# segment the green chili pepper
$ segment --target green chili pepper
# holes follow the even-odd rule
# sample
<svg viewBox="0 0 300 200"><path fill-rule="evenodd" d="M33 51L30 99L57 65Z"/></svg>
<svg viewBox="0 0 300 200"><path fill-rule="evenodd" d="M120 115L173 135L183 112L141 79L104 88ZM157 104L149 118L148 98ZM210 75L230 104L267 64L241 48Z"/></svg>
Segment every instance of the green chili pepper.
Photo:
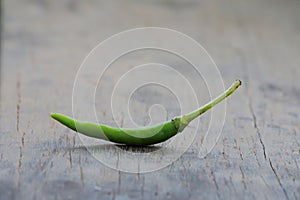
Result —
<svg viewBox="0 0 300 200"><path fill-rule="evenodd" d="M183 130L191 121L199 116L223 100L232 93L241 85L241 81L237 79L226 91L216 98L198 109L187 114L175 117L168 121L152 126L143 127L139 128L119 128L108 126L107 125L88 122L79 121L65 115L57 113L51 113L51 117L73 130L88 136L105 140L111 141L111 142L129 145L139 145L139 146L156 144L167 140Z"/></svg>

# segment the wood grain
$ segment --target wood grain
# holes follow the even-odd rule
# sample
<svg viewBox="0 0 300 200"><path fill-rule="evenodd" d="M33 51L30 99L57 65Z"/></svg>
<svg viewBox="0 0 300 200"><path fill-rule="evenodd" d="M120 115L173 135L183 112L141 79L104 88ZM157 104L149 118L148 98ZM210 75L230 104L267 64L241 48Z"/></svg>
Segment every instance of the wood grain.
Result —
<svg viewBox="0 0 300 200"><path fill-rule="evenodd" d="M230 0L225 2L220 0L206 1L187 0L189 1L170 0L158 1L65 1L7 0L2 2L1 64L0 145L0 199L210 199L300 199L300 117L300 88L297 81L300 76L299 66L300 62L300 1L293 0L283 1L279 0L247 1ZM203 135L199 133L191 147L177 160L169 166L154 172L131 174L111 169L94 158L82 143L78 135L59 125L49 118L49 113L55 111L71 115L72 88L78 67L89 51L100 42L112 35L127 29L146 26L154 26L170 28L186 33L204 46L215 61L227 87L237 78L243 79L243 87L227 101L226 122L221 136L215 148L203 159L198 158L199 144ZM178 113L178 104L170 94L161 92L155 88L148 88L147 92L136 93L132 107L133 118L141 125L149 123L148 108L157 102L165 106L167 111L160 120L171 117ZM210 99L202 80L190 73L189 77L197 83L201 104ZM91 147L95 153L114 156L114 144L107 144ZM117 80L117 70L113 70L107 72L106 89L97 94L99 98L109 92L113 80ZM101 120L105 123L113 123L112 116L107 113L107 105L96 104ZM122 61L128 66L142 62L151 57L133 56ZM201 125L199 132L207 130L211 113L200 118ZM179 60L167 59L162 55L158 55L157 59L173 62L174 66L185 73ZM116 120L124 120L124 126L128 125L128 119L120 114ZM146 148L134 149L128 151L145 152L152 150ZM147 160L147 153L143 153L142 159ZM171 155L163 155L167 160Z"/></svg>

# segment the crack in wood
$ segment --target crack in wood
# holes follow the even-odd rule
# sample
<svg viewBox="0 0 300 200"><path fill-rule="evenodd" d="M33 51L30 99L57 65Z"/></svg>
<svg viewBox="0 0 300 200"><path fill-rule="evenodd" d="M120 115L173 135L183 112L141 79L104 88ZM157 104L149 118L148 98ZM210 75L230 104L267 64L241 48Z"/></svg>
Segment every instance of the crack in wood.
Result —
<svg viewBox="0 0 300 200"><path fill-rule="evenodd" d="M65 153L65 155L68 151L69 155L69 160L70 168L74 167L73 166L72 152L71 147L70 149L71 145L71 143L70 145L71 141L70 138L68 134L67 133L65 137L66 145L66 146L70 147L68 148Z"/></svg>
<svg viewBox="0 0 300 200"><path fill-rule="evenodd" d="M243 158L242 152L240 147L237 143L237 140L234 138L235 147L238 149L241 160L245 160Z"/></svg>
<svg viewBox="0 0 300 200"><path fill-rule="evenodd" d="M73 149L75 147L76 143L76 137L77 136L73 135Z"/></svg>
<svg viewBox="0 0 300 200"><path fill-rule="evenodd" d="M70 168L74 167L73 166L72 159L72 152L73 151L69 150L69 158Z"/></svg>
<svg viewBox="0 0 300 200"><path fill-rule="evenodd" d="M16 119L17 117L16 122L16 128L18 133L19 131L19 120L20 106L21 105L17 104L16 109L17 109L16 114Z"/></svg>
<svg viewBox="0 0 300 200"><path fill-rule="evenodd" d="M81 162L81 153L79 153L79 169L81 182L83 187L84 187L84 179L83 170Z"/></svg>
<svg viewBox="0 0 300 200"><path fill-rule="evenodd" d="M231 167L231 165L227 155L225 151L225 147L227 146L225 141L228 139L224 138L223 141L223 146L222 155L224 159L227 163L226 167L227 165L227 167Z"/></svg>
<svg viewBox="0 0 300 200"><path fill-rule="evenodd" d="M22 161L23 153L22 146L20 146L19 153L18 169L18 188L20 191L21 181L22 166Z"/></svg>
<svg viewBox="0 0 300 200"><path fill-rule="evenodd" d="M118 184L117 193L120 194L121 188L121 171L118 171Z"/></svg>
<svg viewBox="0 0 300 200"><path fill-rule="evenodd" d="M49 149L49 151L47 155L44 155L44 152L39 159L39 167L43 170L44 177L46 177L49 167L50 169L53 168L54 164L53 158L59 154L59 150L58 152L56 148L53 150L54 149ZM46 166L42 169L42 161L41 157L49 157L49 158L46 163ZM51 153L52 152L54 153Z"/></svg>
<svg viewBox="0 0 300 200"><path fill-rule="evenodd" d="M21 139L22 148L23 147L24 147L25 136L26 134L24 131Z"/></svg>
<svg viewBox="0 0 300 200"><path fill-rule="evenodd" d="M249 99L249 104L248 104L250 112L252 116L253 120L253 125L258 135L261 146L262 146L264 158L266 161L266 149L264 144L262 138L260 130L257 125L257 119L253 109L251 99Z"/></svg>
<svg viewBox="0 0 300 200"><path fill-rule="evenodd" d="M20 151L19 154L18 169L18 187L20 190L21 181L22 167L23 151L24 143L25 133L24 131L21 139Z"/></svg>
<svg viewBox="0 0 300 200"><path fill-rule="evenodd" d="M139 181L140 177L140 158L138 158L138 167L137 178Z"/></svg>
<svg viewBox="0 0 300 200"><path fill-rule="evenodd" d="M216 180L216 178L214 174L213 170L210 170L210 174L216 188L217 195L218 199L221 199L219 192L219 188L218 184Z"/></svg>
<svg viewBox="0 0 300 200"><path fill-rule="evenodd" d="M242 182L245 190L247 190L247 187L245 181L245 175L243 171L241 166L239 166L240 171L242 176Z"/></svg>
<svg viewBox="0 0 300 200"><path fill-rule="evenodd" d="M257 155L257 151L255 147L253 147L253 151L252 151L255 157L256 163L257 163L260 168L261 166L261 165ZM254 140L253 136L249 137L251 138L252 144L255 144L255 140Z"/></svg>
<svg viewBox="0 0 300 200"><path fill-rule="evenodd" d="M21 95L20 86L21 88L20 82L18 79L16 85L17 98L16 113L16 126L17 132L19 132L20 116L20 109L21 99Z"/></svg>
<svg viewBox="0 0 300 200"><path fill-rule="evenodd" d="M119 166L120 156L120 149L118 148L116 149L118 152L117 156L118 154L117 158L116 165L116 170L119 170Z"/></svg>
<svg viewBox="0 0 300 200"><path fill-rule="evenodd" d="M281 182L280 178L277 173L274 167L273 166L271 159L269 157L269 164L278 182L281 188L282 189L285 196L287 200L289 200L289 198L286 191Z"/></svg>
<svg viewBox="0 0 300 200"><path fill-rule="evenodd" d="M294 183L296 178L293 176L293 175L288 168L289 167L285 164L287 163L284 163L284 168L285 166L284 170L285 168L286 173L291 179Z"/></svg>

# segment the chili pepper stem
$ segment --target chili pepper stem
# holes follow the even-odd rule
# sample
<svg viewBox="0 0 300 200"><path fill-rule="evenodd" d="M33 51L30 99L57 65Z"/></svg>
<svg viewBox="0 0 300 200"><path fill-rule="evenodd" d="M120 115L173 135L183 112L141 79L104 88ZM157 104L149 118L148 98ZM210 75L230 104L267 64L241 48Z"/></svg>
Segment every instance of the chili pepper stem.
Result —
<svg viewBox="0 0 300 200"><path fill-rule="evenodd" d="M211 108L223 100L230 95L241 85L241 81L240 80L236 80L229 88L216 98L199 108L198 109L187 114L182 115L178 117L175 119L174 120L178 122L179 130L180 131L181 131L193 120Z"/></svg>

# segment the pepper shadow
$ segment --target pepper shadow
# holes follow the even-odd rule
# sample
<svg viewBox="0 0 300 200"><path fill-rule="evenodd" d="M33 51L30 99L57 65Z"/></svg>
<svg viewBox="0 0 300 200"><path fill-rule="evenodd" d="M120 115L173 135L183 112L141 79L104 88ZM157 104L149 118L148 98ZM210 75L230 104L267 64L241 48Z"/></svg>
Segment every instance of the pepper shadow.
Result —
<svg viewBox="0 0 300 200"><path fill-rule="evenodd" d="M160 150L166 147L156 146L134 146L118 144L102 144L98 145L82 146L80 146L67 148L66 151L79 152L84 152L89 153L90 151L95 152L105 152L110 151L123 150L128 152L137 153L151 153Z"/></svg>
<svg viewBox="0 0 300 200"><path fill-rule="evenodd" d="M142 153L149 153L157 151L163 148L164 147L158 146L138 146L126 145L119 144L115 145L115 146L121 149L129 152Z"/></svg>

